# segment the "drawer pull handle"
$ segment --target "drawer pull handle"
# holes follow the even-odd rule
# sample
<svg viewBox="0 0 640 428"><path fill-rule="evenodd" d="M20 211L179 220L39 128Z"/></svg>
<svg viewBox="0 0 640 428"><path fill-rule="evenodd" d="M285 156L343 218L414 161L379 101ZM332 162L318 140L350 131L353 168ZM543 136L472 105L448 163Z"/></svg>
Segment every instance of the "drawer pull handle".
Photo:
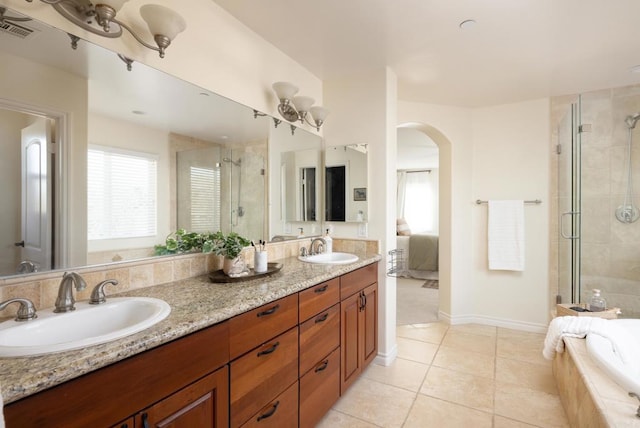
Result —
<svg viewBox="0 0 640 428"><path fill-rule="evenodd" d="M315 320L315 324L323 322L327 320L329 313L328 315L328 312L322 315L318 316Z"/></svg>
<svg viewBox="0 0 640 428"><path fill-rule="evenodd" d="M143 428L149 428L148 415L146 412L142 414L142 424Z"/></svg>
<svg viewBox="0 0 640 428"><path fill-rule="evenodd" d="M327 360L324 361L319 365L315 368L314 372L316 373L324 371L328 366L329 362L328 358Z"/></svg>
<svg viewBox="0 0 640 428"><path fill-rule="evenodd" d="M315 293L321 293L325 292L328 288L328 284L326 284L314 290Z"/></svg>
<svg viewBox="0 0 640 428"><path fill-rule="evenodd" d="M261 415L257 418L257 422L259 422L264 419L266 419L274 415L277 410L280 403L280 401L276 401L272 406L272 408L267 412Z"/></svg>
<svg viewBox="0 0 640 428"><path fill-rule="evenodd" d="M265 355L271 354L272 353L276 350L279 345L279 342L276 342L269 348L259 352L257 354L258 357Z"/></svg>
<svg viewBox="0 0 640 428"><path fill-rule="evenodd" d="M276 311L280 306L281 305L277 304L276 305L269 309L258 313L257 316L258 317L267 316L272 314L276 312Z"/></svg>

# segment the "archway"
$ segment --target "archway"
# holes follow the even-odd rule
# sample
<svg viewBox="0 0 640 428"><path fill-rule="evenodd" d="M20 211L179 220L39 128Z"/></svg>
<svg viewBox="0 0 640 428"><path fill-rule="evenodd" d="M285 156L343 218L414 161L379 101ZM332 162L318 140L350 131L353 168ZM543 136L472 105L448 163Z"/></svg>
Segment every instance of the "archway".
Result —
<svg viewBox="0 0 640 428"><path fill-rule="evenodd" d="M438 146L439 170L438 215L438 230L439 238L438 247L439 283L438 304L439 308L438 315L441 321L449 321L451 310L451 272L452 212L452 172L451 143L443 133L431 125L414 122L407 122L398 125L397 128L407 128L419 131L427 136ZM396 201L389 201L389 203L396 203Z"/></svg>

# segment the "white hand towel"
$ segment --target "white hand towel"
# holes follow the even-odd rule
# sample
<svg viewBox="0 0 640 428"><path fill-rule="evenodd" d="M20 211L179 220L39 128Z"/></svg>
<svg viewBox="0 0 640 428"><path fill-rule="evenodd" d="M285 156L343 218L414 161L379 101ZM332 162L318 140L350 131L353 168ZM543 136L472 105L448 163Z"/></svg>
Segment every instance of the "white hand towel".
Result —
<svg viewBox="0 0 640 428"><path fill-rule="evenodd" d="M525 258L524 213L524 200L511 200L491 201L488 201L489 210L488 218L488 253L489 269L494 270L500 270L523 271Z"/></svg>

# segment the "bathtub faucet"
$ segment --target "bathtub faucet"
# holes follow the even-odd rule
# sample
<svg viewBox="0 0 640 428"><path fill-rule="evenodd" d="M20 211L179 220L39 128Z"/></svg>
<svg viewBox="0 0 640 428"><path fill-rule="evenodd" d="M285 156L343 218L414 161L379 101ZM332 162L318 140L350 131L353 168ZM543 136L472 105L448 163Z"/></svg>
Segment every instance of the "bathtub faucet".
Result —
<svg viewBox="0 0 640 428"><path fill-rule="evenodd" d="M634 392L629 392L629 396L631 397L635 397L636 398L640 401L640 396ZM636 417L639 417L640 419L640 405L636 411Z"/></svg>

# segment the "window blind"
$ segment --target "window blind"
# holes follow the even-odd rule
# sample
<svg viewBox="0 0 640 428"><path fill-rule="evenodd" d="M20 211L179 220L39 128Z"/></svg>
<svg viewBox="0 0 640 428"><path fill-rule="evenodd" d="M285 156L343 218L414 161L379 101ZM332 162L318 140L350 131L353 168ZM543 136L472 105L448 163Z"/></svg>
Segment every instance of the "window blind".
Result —
<svg viewBox="0 0 640 428"><path fill-rule="evenodd" d="M155 236L157 232L157 159L154 155L125 151L114 148L91 146L88 151L88 240L95 240Z"/></svg>
<svg viewBox="0 0 640 428"><path fill-rule="evenodd" d="M220 168L211 168L190 166L191 223L192 231L199 232L214 232L220 230L220 194L221 190L220 181Z"/></svg>

